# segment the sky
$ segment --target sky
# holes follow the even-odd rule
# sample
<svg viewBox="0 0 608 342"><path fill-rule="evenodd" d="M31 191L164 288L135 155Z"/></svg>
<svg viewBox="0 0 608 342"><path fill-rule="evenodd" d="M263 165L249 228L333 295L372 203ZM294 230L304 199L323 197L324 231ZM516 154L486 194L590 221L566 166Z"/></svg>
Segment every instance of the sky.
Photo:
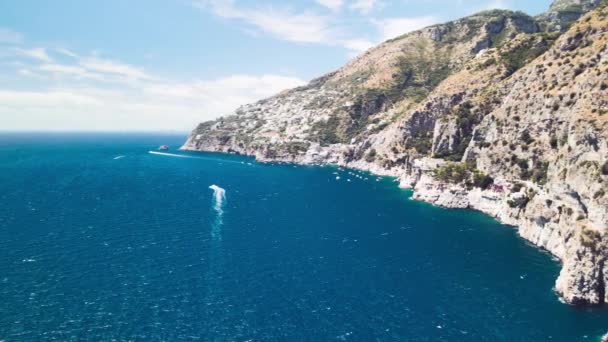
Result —
<svg viewBox="0 0 608 342"><path fill-rule="evenodd" d="M383 41L426 26L459 18L485 9L500 8L518 10L534 15L547 9L552 0L290 0L256 0L0 0L0 130L17 131L168 131L187 132L201 122L229 114L239 106L270 96L282 90L301 85L314 78L336 69L367 49Z"/></svg>

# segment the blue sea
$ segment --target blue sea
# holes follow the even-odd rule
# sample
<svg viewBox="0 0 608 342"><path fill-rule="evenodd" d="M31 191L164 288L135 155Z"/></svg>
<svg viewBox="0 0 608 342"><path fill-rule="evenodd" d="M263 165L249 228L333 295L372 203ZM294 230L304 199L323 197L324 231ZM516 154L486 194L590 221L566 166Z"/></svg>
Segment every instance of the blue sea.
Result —
<svg viewBox="0 0 608 342"><path fill-rule="evenodd" d="M559 262L518 237L516 231L478 212L442 209L411 200L411 192L398 188L393 179L338 168L261 164L248 157L176 151L186 136L130 134L92 134L2 133L0 137L0 340L13 341L45 340L234 341L595 341L608 330L608 309L575 308L560 303L552 288L559 271ZM163 143L172 147L165 155L148 153Z"/></svg>

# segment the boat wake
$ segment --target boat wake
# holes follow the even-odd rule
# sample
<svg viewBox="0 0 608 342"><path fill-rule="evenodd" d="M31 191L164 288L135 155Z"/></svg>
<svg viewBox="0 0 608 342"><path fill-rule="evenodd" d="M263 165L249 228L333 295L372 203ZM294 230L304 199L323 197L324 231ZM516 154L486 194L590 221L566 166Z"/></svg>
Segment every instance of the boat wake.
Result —
<svg viewBox="0 0 608 342"><path fill-rule="evenodd" d="M221 240L221 227L223 223L224 206L226 199L226 190L216 185L212 185L209 187L213 192L213 208L216 214L215 220L212 226L211 234L214 239Z"/></svg>
<svg viewBox="0 0 608 342"><path fill-rule="evenodd" d="M171 157L184 158L196 159L198 158L190 156L177 154L162 152L154 151L150 151L148 152L149 154L158 155Z"/></svg>
<svg viewBox="0 0 608 342"><path fill-rule="evenodd" d="M114 156L113 160L117 160L121 159L125 157L124 155L120 155L115 157Z"/></svg>
<svg viewBox="0 0 608 342"><path fill-rule="evenodd" d="M217 158L212 158L196 156L187 155L170 153L165 152L153 151L148 151L149 154L162 156L178 158L195 159L212 161L220 163L242 164L241 163L241 162L229 160L224 160Z"/></svg>

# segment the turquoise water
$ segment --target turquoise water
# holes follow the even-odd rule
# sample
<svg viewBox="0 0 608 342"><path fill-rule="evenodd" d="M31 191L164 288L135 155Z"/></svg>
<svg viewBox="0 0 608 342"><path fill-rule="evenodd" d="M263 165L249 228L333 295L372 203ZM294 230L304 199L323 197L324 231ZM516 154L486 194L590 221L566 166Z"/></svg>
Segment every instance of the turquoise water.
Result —
<svg viewBox="0 0 608 342"><path fill-rule="evenodd" d="M258 164L248 158L215 154L176 152L184 136L120 135L2 134L0 144L0 340L108 340L327 341L593 341L608 328L607 309L579 309L560 304L552 288L559 271L558 262L518 238L515 231L477 212L441 209L410 200L410 192L398 189L393 180L356 172L357 177L337 168ZM169 144L180 157L147 153L161 144ZM210 188L211 184L225 189L225 197Z"/></svg>

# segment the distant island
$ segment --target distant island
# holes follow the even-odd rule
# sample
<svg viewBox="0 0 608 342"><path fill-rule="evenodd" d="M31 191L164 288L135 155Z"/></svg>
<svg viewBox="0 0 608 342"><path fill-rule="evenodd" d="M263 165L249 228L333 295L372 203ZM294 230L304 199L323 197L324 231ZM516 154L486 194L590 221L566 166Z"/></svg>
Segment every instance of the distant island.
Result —
<svg viewBox="0 0 608 342"><path fill-rule="evenodd" d="M599 305L608 302L608 234L608 2L597 0L556 0L546 13L533 17L520 12L501 10L486 11L455 21L430 27L387 41L357 57L341 69L312 81L307 85L240 108L232 115L199 124L183 146L183 150L228 152L254 156L261 161L278 161L305 164L335 164L399 178L401 186L412 188L416 199L451 208L470 208L485 212L505 223L518 227L521 236L559 258L564 265L554 288L568 304Z"/></svg>

